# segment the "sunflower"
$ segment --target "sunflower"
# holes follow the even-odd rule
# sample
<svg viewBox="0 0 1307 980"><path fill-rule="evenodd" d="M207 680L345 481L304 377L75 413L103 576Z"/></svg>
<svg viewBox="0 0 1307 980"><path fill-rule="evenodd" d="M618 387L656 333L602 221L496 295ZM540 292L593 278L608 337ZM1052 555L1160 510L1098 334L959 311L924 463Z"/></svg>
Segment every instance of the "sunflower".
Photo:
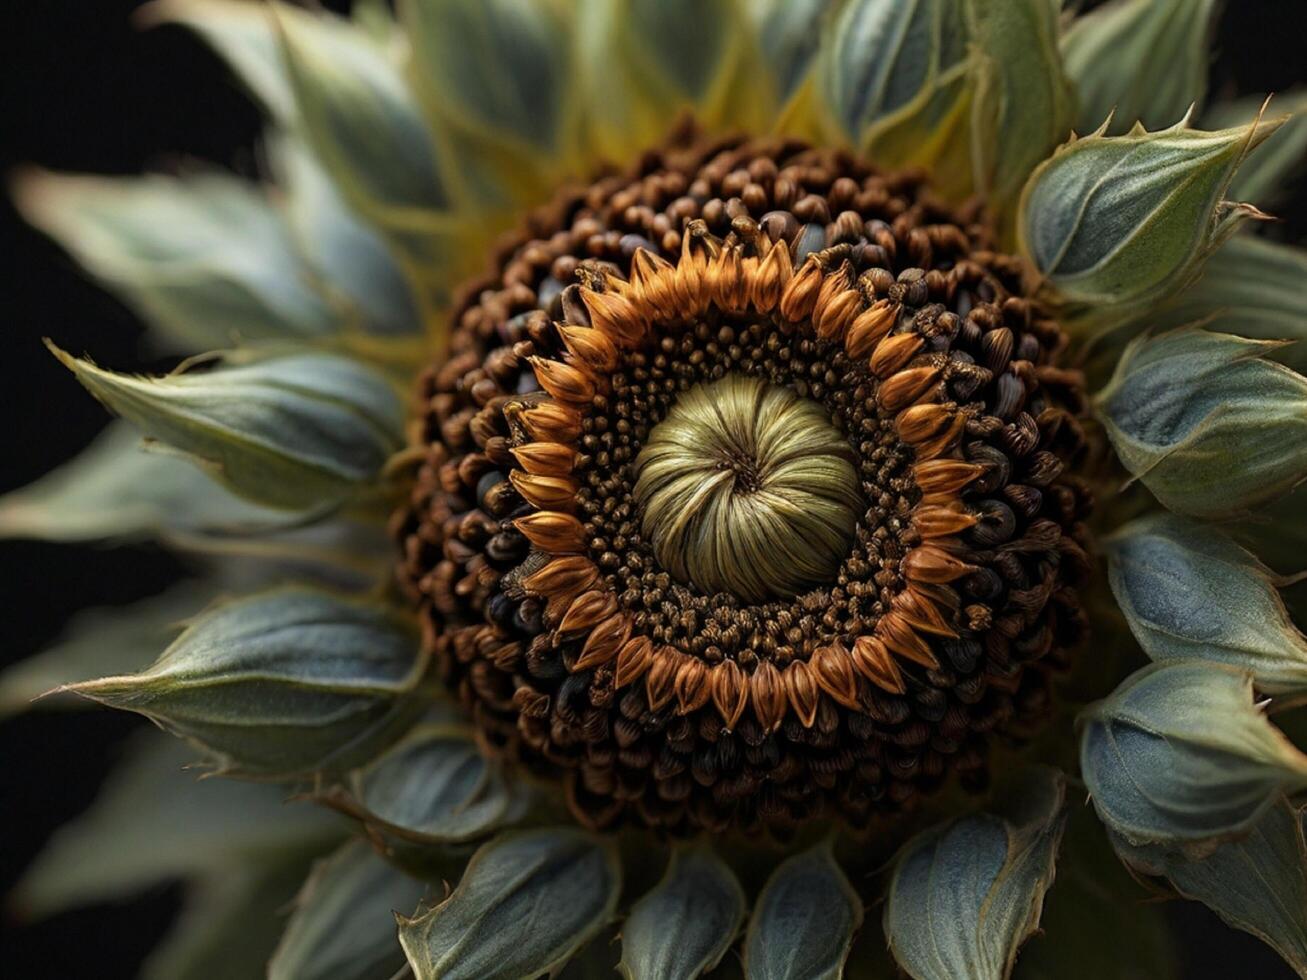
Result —
<svg viewBox="0 0 1307 980"><path fill-rule="evenodd" d="M197 575L144 605L79 622L70 641L3 679L8 702L48 690L143 714L183 743L144 744L89 815L62 831L16 895L38 913L179 872L194 877L194 907L147 976L263 976L278 978L527 978L556 973L634 978L891 976L896 966L917 980L1174 975L1174 958L1143 885L1204 903L1307 976L1307 758L1286 733L1307 690L1307 643L1282 595L1306 531L1307 381L1301 376L1305 253L1254 234L1307 143L1307 126L1256 101L1202 110L1214 0L1118 0L1072 18L1047 0L409 0L356 3L349 18L272 2L157 0L145 19L184 25L213 43L268 114L264 184L201 168L131 179L25 172L15 186L20 208L153 326L153 355L178 358L166 376L120 373L48 344L82 385L119 418L82 456L0 503L0 530L65 541L158 537L189 557ZM185 760L235 781L176 782ZM186 621L151 664L141 643ZM309 869L288 918L277 917L289 882Z"/></svg>

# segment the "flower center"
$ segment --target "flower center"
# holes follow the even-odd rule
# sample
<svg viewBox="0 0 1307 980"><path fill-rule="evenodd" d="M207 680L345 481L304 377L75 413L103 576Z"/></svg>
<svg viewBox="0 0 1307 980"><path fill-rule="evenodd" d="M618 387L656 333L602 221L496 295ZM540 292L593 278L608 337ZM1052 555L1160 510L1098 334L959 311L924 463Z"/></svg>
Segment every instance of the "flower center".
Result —
<svg viewBox="0 0 1307 980"><path fill-rule="evenodd" d="M1074 471L1083 449L1081 377L1057 365L1064 334L1025 290L1021 262L999 252L975 209L953 209L935 200L916 174L885 174L844 154L785 141L673 145L646 157L628 175L605 177L537 213L455 311L449 356L421 378L414 431L422 463L395 526L402 548L399 582L412 598L449 687L465 702L484 740L520 765L561 778L572 812L593 827L632 820L678 832L798 824L824 812L859 825L907 807L951 777L982 788L992 733L1029 730L1048 713L1052 678L1083 635L1087 490Z"/></svg>
<svg viewBox="0 0 1307 980"><path fill-rule="evenodd" d="M820 406L786 388L732 373L719 381L695 386L680 396L665 419L654 428L635 462L639 473L633 492L643 511L642 528L661 564L675 577L708 592L727 592L749 602L795 595L834 576L850 549L858 519L865 510L859 490L854 451Z"/></svg>

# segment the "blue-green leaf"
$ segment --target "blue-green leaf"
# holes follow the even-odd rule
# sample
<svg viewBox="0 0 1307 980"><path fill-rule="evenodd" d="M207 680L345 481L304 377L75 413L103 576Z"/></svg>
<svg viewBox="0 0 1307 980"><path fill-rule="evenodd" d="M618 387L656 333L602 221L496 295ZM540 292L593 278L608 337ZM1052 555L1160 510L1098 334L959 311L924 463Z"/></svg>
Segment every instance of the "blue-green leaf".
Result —
<svg viewBox="0 0 1307 980"><path fill-rule="evenodd" d="M1124 136L1108 137L1098 133L1069 143L1032 173L1023 193L1018 216L1018 237L1021 250L1063 304L1091 306L1095 311L1140 309L1193 281L1205 259L1251 211L1223 202L1231 180L1246 155L1284 122L1280 119L1209 133L1184 128L1184 123L1153 133L1137 128Z"/></svg>
<svg viewBox="0 0 1307 980"><path fill-rule="evenodd" d="M306 17L279 3L272 5L297 107L298 130L330 175L345 201L374 225L405 262L405 271L438 298L449 285L450 274L459 274L457 241L467 228L454 210L453 194L425 116L408 88L398 57L400 48L383 44L348 22L328 15Z"/></svg>
<svg viewBox="0 0 1307 980"><path fill-rule="evenodd" d="M1053 770L1038 769L1028 773L1012 795L1006 814L984 813L967 816L917 836L904 848L893 869L884 915L885 932L895 958L915 980L1003 980L1010 975L1020 944L1038 928L1044 897L1053 880L1055 858L1065 823L1065 779Z"/></svg>
<svg viewBox="0 0 1307 980"><path fill-rule="evenodd" d="M17 182L16 199L26 217L66 248L86 268L149 322L158 340L168 349L187 353L229 346L239 340L321 338L337 330L342 316L312 284L290 234L264 190L244 180L213 172L181 177L91 177L28 172Z"/></svg>
<svg viewBox="0 0 1307 980"><path fill-rule="evenodd" d="M1128 678L1114 694L1081 715L1081 769L1098 814L1111 831L1134 845L1161 844L1185 848L1190 854L1208 852L1221 841L1247 832L1283 792L1307 787L1307 758L1290 744L1254 703L1251 674L1220 665L1190 661L1176 661L1146 667Z"/></svg>
<svg viewBox="0 0 1307 980"><path fill-rule="evenodd" d="M563 8L552 4L514 0L406 0L400 4L415 51L415 68L442 110L459 122L545 153L559 154L570 133L568 88L571 83L571 44Z"/></svg>
<svg viewBox="0 0 1307 980"><path fill-rule="evenodd" d="M796 980L840 977L854 937L863 920L863 904L835 860L829 842L803 852L783 862L770 877L758 896L745 938L745 971L750 980Z"/></svg>
<svg viewBox="0 0 1307 980"><path fill-rule="evenodd" d="M399 938L417 980L525 980L556 971L612 918L620 890L620 865L612 846L576 829L558 828L505 834L478 849L457 887L443 903L412 918L399 917Z"/></svg>
<svg viewBox="0 0 1307 980"><path fill-rule="evenodd" d="M404 966L404 955L397 938L395 912L414 910L428 889L426 885L384 862L367 843L355 840L317 864L295 900L295 910L267 967L267 980L389 980Z"/></svg>
<svg viewBox="0 0 1307 980"><path fill-rule="evenodd" d="M510 780L503 770L480 750L471 733L451 726L426 724L416 728L400 742L362 770L352 774L346 784L329 795L333 804L365 822L375 834L412 844L424 845L459 842L483 837L522 815L530 795L522 780Z"/></svg>
<svg viewBox="0 0 1307 980"><path fill-rule="evenodd" d="M257 778L288 779L323 772L341 772L362 764L399 737L421 712L425 695L418 687L428 666L410 626L378 608L307 589L286 589L227 603L197 620L145 672L78 683L67 689L109 706L139 712L172 733L192 741L212 755L221 773Z"/></svg>
<svg viewBox="0 0 1307 980"><path fill-rule="evenodd" d="M1252 672L1258 691L1277 695L1307 692L1307 639L1292 623L1273 576L1257 559L1218 530L1169 515L1159 515L1131 523L1113 534L1106 542L1111 587L1133 633L1152 660L1194 660L1218 662Z"/></svg>
<svg viewBox="0 0 1307 980"><path fill-rule="evenodd" d="M1307 90L1298 89L1274 100L1275 111L1286 111L1294 114L1236 174L1229 193L1235 199L1248 201L1264 208L1275 206L1288 196L1291 180L1307 167ZM1259 96L1215 105L1203 121L1214 129L1247 124L1258 116L1267 100Z"/></svg>
<svg viewBox="0 0 1307 980"><path fill-rule="evenodd" d="M1265 340L1291 340L1296 342L1267 353L1300 373L1307 370L1307 288L1307 250L1249 234L1232 236L1207 262L1199 281L1139 321L1138 327L1165 328L1202 323L1209 330Z"/></svg>
<svg viewBox="0 0 1307 980"><path fill-rule="evenodd" d="M188 581L153 597L121 607L94 608L74 614L59 640L49 648L0 672L0 719L27 709L35 699L57 687L109 674L128 673L144 669L179 631L185 618L202 610L215 594L213 586ZM43 706L77 704L76 698L50 698L39 703Z"/></svg>
<svg viewBox="0 0 1307 980"><path fill-rule="evenodd" d="M427 125L404 80L396 60L375 40L341 19L326 15L305 18L282 4L275 4L276 21L304 133L351 203L367 212L411 209L441 212L450 202Z"/></svg>
<svg viewBox="0 0 1307 980"><path fill-rule="evenodd" d="M1222 844L1206 857L1194 860L1177 851L1155 846L1138 848L1119 838L1114 842L1123 859L1142 874L1167 878L1181 896L1203 902L1231 926L1253 934L1274 948L1300 976L1307 976L1307 843L1304 811L1281 799L1266 812L1246 836Z"/></svg>
<svg viewBox="0 0 1307 980"><path fill-rule="evenodd" d="M59 829L20 883L13 898L15 905L30 915L45 915L131 893L167 879L230 871L239 866L268 865L295 855L310 856L332 846L345 832L341 820L325 810L303 803L285 803L285 793L276 787L223 780L202 780L183 770L194 761L194 752L184 745L150 732L134 742L125 761L110 777L96 802L88 811Z"/></svg>
<svg viewBox="0 0 1307 980"><path fill-rule="evenodd" d="M1114 377L1096 400L1096 408L1121 462L1169 508L1177 512L1208 518L1239 516L1288 492L1307 478L1307 380L1284 366L1261 358L1276 345L1197 330L1181 330L1133 342L1121 357Z"/></svg>
<svg viewBox="0 0 1307 980"><path fill-rule="evenodd" d="M1202 103L1206 90L1214 21L1221 5L1217 0L1112 0L1076 19L1061 40L1066 71L1075 85L1079 103L1078 126L1083 131L1093 131L1111 116L1113 132L1125 132L1137 121L1150 128L1164 127L1183 117L1193 105ZM1250 116L1227 124L1246 122Z"/></svg>
<svg viewBox="0 0 1307 980"><path fill-rule="evenodd" d="M839 8L839 0L747 0L747 10L753 21L762 55L763 65L775 82L777 98L783 103L797 91L811 69L823 32L824 18L833 10Z"/></svg>
<svg viewBox="0 0 1307 980"><path fill-rule="evenodd" d="M420 334L424 327L410 285L384 241L345 204L332 180L313 154L297 139L286 136L272 144L273 158L287 192L287 219L305 259L324 288L339 292L357 314L360 326L365 332L389 337Z"/></svg>
<svg viewBox="0 0 1307 980"><path fill-rule="evenodd" d="M963 35L960 24L961 4L950 0L912 0L903 4L889 0L848 0L825 25L815 69L820 90L829 109L848 138L857 145L866 144L871 128L906 108L926 92L940 71L960 59ZM816 33L810 18L806 32L810 37Z"/></svg>
<svg viewBox="0 0 1307 980"><path fill-rule="evenodd" d="M390 382L360 363L334 355L310 353L271 357L243 363L233 355L229 366L150 379L111 372L55 349L56 355L100 401L153 438L197 460L216 479L240 495L271 508L306 509L339 503L376 480L386 460L403 445L403 405Z"/></svg>
<svg viewBox="0 0 1307 980"><path fill-rule="evenodd" d="M731 946L747 911L744 892L729 867L715 853L708 843L674 849L666 873L658 885L635 903L622 929L622 958L618 969L627 980L691 980L713 969Z"/></svg>
<svg viewBox="0 0 1307 980"><path fill-rule="evenodd" d="M976 57L972 77L972 157L975 168L977 189L1002 202L1015 201L1031 172L1058 145L1070 137L1073 120L1073 97L1063 71L1058 45L1057 9L1047 0L964 0L965 20Z"/></svg>

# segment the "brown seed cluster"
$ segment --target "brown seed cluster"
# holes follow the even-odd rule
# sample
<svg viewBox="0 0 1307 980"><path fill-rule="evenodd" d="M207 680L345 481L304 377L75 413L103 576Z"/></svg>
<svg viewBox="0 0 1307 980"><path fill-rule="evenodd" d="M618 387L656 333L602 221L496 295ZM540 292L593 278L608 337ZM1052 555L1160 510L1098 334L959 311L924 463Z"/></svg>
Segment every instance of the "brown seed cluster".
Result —
<svg viewBox="0 0 1307 980"><path fill-rule="evenodd" d="M421 613L428 641L489 745L535 770L561 774L579 819L600 827L628 818L675 831L792 825L824 812L863 826L879 812L904 808L956 771L967 785L983 784L988 736L1028 730L1047 709L1050 679L1085 630L1077 591L1087 573L1087 490L1071 471L1084 449L1082 381L1055 364L1064 336L1022 290L1019 262L992 250L979 214L952 211L933 200L917 174L882 174L851 157L790 142L681 144L647 156L632 173L601 179L536 215L458 310L448 359L423 376L413 438L422 458L408 504L396 517L401 582ZM733 374L751 375L818 402L852 447L865 506L846 559L831 580L793 598L751 603L723 591L707 595L663 569L643 533L634 487L639 449L684 390Z"/></svg>

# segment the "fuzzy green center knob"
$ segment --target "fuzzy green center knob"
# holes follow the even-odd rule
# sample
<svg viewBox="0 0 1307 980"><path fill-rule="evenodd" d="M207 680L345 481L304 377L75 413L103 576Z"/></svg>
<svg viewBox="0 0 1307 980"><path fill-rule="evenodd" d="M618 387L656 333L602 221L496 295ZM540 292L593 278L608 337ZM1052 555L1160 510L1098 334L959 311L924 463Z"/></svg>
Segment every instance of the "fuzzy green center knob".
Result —
<svg viewBox="0 0 1307 980"><path fill-rule="evenodd" d="M660 562L671 574L707 593L726 592L750 603L795 596L819 582L831 580L850 551L859 515L865 511L851 445L832 423L820 405L786 388L734 373L714 383L697 385L680 395L664 420L654 427L638 457L635 496L642 509L642 528Z"/></svg>

